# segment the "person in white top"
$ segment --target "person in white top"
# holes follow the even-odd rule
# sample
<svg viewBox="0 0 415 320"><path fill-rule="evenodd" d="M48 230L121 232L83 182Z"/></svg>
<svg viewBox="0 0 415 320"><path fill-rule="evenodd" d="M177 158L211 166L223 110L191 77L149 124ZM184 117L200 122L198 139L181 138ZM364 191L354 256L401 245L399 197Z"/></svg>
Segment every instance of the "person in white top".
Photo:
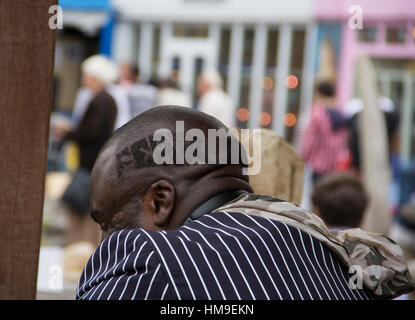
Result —
<svg viewBox="0 0 415 320"><path fill-rule="evenodd" d="M220 75L217 71L209 70L211 71L206 71L201 74L198 79L197 88L200 99L198 105L198 110L215 117L228 127L232 128L236 126L235 115L235 107L231 97L223 90L223 82Z"/></svg>
<svg viewBox="0 0 415 320"><path fill-rule="evenodd" d="M140 70L138 66L134 64L128 62L120 63L120 70L119 84L127 95L129 103L130 109L129 108L130 117L128 121L142 113L154 107L155 107L155 102L157 95L157 89L155 86L147 84L141 81L140 74Z"/></svg>
<svg viewBox="0 0 415 320"><path fill-rule="evenodd" d="M181 106L185 107L192 108L190 95L181 90L178 84L179 74L179 70L173 70L170 75L168 79L160 81L159 86L159 90L156 102L156 106L171 105Z"/></svg>
<svg viewBox="0 0 415 320"><path fill-rule="evenodd" d="M131 120L130 107L130 102L128 96L121 86L115 84L110 84L107 88L107 92L113 97L117 105L117 115L114 130L118 129L126 123Z"/></svg>

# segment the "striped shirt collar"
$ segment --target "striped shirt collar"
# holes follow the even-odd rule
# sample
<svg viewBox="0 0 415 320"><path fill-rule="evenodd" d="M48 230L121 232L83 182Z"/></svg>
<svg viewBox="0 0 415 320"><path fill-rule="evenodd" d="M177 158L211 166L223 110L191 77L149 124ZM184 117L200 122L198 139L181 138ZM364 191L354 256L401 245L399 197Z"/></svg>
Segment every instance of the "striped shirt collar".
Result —
<svg viewBox="0 0 415 320"><path fill-rule="evenodd" d="M204 215L211 212L216 209L230 202L243 194L247 194L249 192L242 190L234 190L230 191L226 191L218 194L212 197L208 200L203 203L194 210L185 221L185 224L198 219Z"/></svg>

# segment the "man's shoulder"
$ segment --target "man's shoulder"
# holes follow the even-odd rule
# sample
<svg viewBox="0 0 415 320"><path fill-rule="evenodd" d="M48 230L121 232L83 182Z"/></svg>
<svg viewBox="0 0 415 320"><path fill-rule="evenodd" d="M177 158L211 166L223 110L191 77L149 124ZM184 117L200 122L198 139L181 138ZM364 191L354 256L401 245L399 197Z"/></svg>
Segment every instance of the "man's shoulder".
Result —
<svg viewBox="0 0 415 320"><path fill-rule="evenodd" d="M95 251L91 258L93 260L106 260L104 259L113 260L120 260L120 256L123 259L127 259L129 255L139 254L141 256L147 255L154 250L149 242L145 232L141 229L125 229L120 231L113 233L109 238L105 239Z"/></svg>
<svg viewBox="0 0 415 320"><path fill-rule="evenodd" d="M84 269L78 285L76 298L84 300L105 299L159 299L165 297L170 296L169 285L166 279L164 265L162 258L148 235L147 231L140 229L133 229L129 230L122 230L114 233L108 238L102 242L92 255Z"/></svg>
<svg viewBox="0 0 415 320"><path fill-rule="evenodd" d="M139 254L141 258L153 252L158 257L168 256L181 253L187 254L193 251L208 250L213 250L225 243L236 241L240 243L242 246L246 245L250 246L252 241L261 243L267 239L274 239L279 243L281 235L292 235L294 243L299 239L301 231L297 228L283 222L272 219L265 215L252 214L236 210L222 210L215 212L209 213L194 221L189 222L176 229L155 231L141 229L123 230L115 233L101 244L97 251L99 250L105 255L107 251L118 252L118 255L129 254ZM287 203L279 200L276 202L283 205Z"/></svg>
<svg viewBox="0 0 415 320"><path fill-rule="evenodd" d="M284 223L272 220L264 216L254 215L236 210L224 210L207 214L195 221L189 223L176 230L169 231L166 235L166 239L172 239L175 237L181 237L189 242L195 242L203 246L216 245L231 240L235 240L241 243L250 242L254 239L259 240L266 238L271 235L273 236L280 230L284 230L291 227Z"/></svg>

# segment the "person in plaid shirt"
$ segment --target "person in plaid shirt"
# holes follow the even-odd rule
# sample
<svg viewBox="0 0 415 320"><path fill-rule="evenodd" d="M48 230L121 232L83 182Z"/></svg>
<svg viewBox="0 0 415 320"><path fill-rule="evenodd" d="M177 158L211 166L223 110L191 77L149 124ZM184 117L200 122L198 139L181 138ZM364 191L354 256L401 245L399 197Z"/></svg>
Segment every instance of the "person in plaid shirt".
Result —
<svg viewBox="0 0 415 320"><path fill-rule="evenodd" d="M313 179L314 183L321 176L334 171L345 169L349 160L348 135L347 125L349 120L343 116L341 112L335 109L333 103L335 92L334 86L328 82L321 82L317 88L317 98L315 103L312 108L309 123L305 130L300 148L300 152L306 163L310 167L313 172Z"/></svg>

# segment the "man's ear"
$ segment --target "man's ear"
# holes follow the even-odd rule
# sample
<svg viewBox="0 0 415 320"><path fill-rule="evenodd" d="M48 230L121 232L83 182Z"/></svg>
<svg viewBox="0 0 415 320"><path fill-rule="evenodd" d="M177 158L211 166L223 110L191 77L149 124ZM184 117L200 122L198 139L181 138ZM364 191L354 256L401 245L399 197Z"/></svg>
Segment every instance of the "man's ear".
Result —
<svg viewBox="0 0 415 320"><path fill-rule="evenodd" d="M151 210L152 214L151 218L153 226L163 229L168 223L172 215L175 202L175 188L169 181L165 180L159 180L151 185L148 189L145 197L145 201L147 206Z"/></svg>

